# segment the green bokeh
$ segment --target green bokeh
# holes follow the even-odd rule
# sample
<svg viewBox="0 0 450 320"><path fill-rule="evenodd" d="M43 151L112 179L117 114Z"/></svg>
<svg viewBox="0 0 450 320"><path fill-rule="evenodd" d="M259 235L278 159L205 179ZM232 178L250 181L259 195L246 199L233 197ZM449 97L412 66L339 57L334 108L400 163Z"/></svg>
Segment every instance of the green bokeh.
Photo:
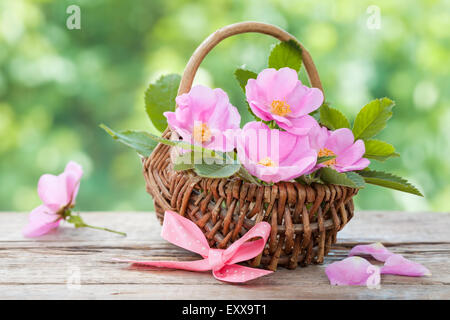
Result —
<svg viewBox="0 0 450 320"><path fill-rule="evenodd" d="M105 123L116 129L132 128L155 131L144 113L144 92L147 85L164 73L180 73L197 45L214 30L234 22L252 20L276 24L299 38L312 54L322 79L327 100L352 119L361 106L375 97L389 96L397 103L387 129L380 137L395 145L402 157L374 167L396 173L409 179L424 192L425 198L370 186L360 192L356 201L358 209L419 210L450 211L450 109L449 104L450 72L450 1L376 1L380 10L381 24L379 29L369 28L372 1L272 1L254 0L240 1L220 0L188 1L182 0L122 1L118 0L46 1L0 0L0 210L29 210L39 203L35 186L42 172L59 173L70 159L82 164L85 170L77 205L79 210L151 210L153 206L146 192L139 158L134 152L116 143L98 128L98 124ZM197 75L196 82L225 89L234 105L245 111L244 97L233 77L233 69L244 64L257 72L265 67L269 46L276 41L264 35L249 34L225 40L207 57ZM81 7L81 30L68 30L66 7L75 3Z"/></svg>

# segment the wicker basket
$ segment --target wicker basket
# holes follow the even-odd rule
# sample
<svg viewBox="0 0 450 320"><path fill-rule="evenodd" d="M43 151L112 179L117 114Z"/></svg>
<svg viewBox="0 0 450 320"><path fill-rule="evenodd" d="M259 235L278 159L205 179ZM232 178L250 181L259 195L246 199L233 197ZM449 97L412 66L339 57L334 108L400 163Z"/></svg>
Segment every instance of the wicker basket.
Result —
<svg viewBox="0 0 450 320"><path fill-rule="evenodd" d="M353 216L354 209L352 197L357 194L357 189L334 185L315 184L308 186L293 182L281 182L271 186L260 186L245 182L235 177L228 179L211 179L198 177L193 172L177 172L172 170L173 148L163 144L159 144L149 158L144 159L143 173L146 180L146 189L153 197L157 216L162 224L165 209L175 211L195 222L204 232L212 247L225 248L242 235L257 222L266 221L272 225L271 234L263 253L248 263L252 266L260 266L275 271L278 265L292 269L314 263L322 263L325 256L336 241L336 235ZM233 35L250 32L268 34L282 41L293 39L298 42L292 35L272 25L253 22L244 22L225 27L210 35L196 50L188 62L181 81L178 94L183 94L190 90L195 74L200 64L209 51L222 40ZM318 74L310 55L301 45L304 65L312 86L323 90ZM176 140L178 135L168 128L162 136Z"/></svg>

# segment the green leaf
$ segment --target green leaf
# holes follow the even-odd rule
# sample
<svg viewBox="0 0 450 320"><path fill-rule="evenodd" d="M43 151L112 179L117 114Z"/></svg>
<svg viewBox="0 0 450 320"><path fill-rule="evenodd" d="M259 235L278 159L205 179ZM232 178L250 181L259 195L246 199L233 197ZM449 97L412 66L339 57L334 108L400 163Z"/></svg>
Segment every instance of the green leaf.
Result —
<svg viewBox="0 0 450 320"><path fill-rule="evenodd" d="M351 172L347 172L343 173L347 176L347 178L351 180L355 183L357 189L358 188L364 188L365 186L365 182L362 176L355 172L349 171Z"/></svg>
<svg viewBox="0 0 450 320"><path fill-rule="evenodd" d="M392 109L395 104L393 101L387 98L383 98L381 99L376 99L370 102L363 107L357 115L352 129L355 139L362 139L366 140L371 138L377 134L386 127L387 121L391 118L392 114Z"/></svg>
<svg viewBox="0 0 450 320"><path fill-rule="evenodd" d="M268 64L269 68L279 69L284 67L288 67L293 69L299 72L302 62L302 51L298 43L292 40L288 40L290 41L281 42L274 46L271 51L269 58Z"/></svg>
<svg viewBox="0 0 450 320"><path fill-rule="evenodd" d="M193 152L189 152L180 155L176 158L173 164L173 169L176 171L184 171L189 170L194 168L194 162L193 160L194 154Z"/></svg>
<svg viewBox="0 0 450 320"><path fill-rule="evenodd" d="M156 141L167 145L180 147L186 150L191 150L195 154L199 153L203 155L201 163L196 164L193 160L193 167L179 167L177 168L187 170L191 168L200 176L212 178L223 178L228 177L236 173L241 167L240 163L224 153L207 149L200 146L192 145L183 141L176 141L170 140L145 132L140 132L139 137L144 137L149 139L145 142L152 141L156 146ZM126 139L129 137L123 134L114 132L113 130L102 124L101 127L117 140L137 150L141 150L143 146L140 144L136 144L136 140ZM193 157L193 155L189 154L184 157ZM147 155L143 154L145 156L149 156L151 152Z"/></svg>
<svg viewBox="0 0 450 320"><path fill-rule="evenodd" d="M239 83L240 87L241 87L245 95L245 86L246 86L249 79L256 79L257 75L255 72L248 70L245 69L241 67L241 68L236 69L234 73L235 77ZM260 121L261 119L258 118L254 113L247 101L245 101L247 108L249 112L255 119Z"/></svg>
<svg viewBox="0 0 450 320"><path fill-rule="evenodd" d="M212 178L226 178L231 176L237 173L241 167L240 163L229 164L225 163L221 164L216 163L208 164L203 163L201 164L194 164L194 170L196 174L203 177Z"/></svg>
<svg viewBox="0 0 450 320"><path fill-rule="evenodd" d="M364 157L367 158L376 160L381 161L383 161L391 157L399 157L400 155L399 154L395 152L395 148L390 144L386 142L374 139L370 139L372 140L368 140L364 141L365 145L365 152Z"/></svg>
<svg viewBox="0 0 450 320"><path fill-rule="evenodd" d="M350 128L350 124L348 120L343 113L336 109L331 107L327 104L323 104L320 108L319 110L320 114L320 123L325 126L331 130L335 130L341 128Z"/></svg>
<svg viewBox="0 0 450 320"><path fill-rule="evenodd" d="M319 178L321 177L316 176L314 171L314 173L313 174L303 175L295 179L295 181L300 182L298 183L309 185L313 183L318 183L323 184L324 182Z"/></svg>
<svg viewBox="0 0 450 320"><path fill-rule="evenodd" d="M340 185L355 188L363 188L365 185L364 180L361 176L354 172L340 173L331 168L327 167L320 168L320 178L323 182L331 184Z"/></svg>
<svg viewBox="0 0 450 320"><path fill-rule="evenodd" d="M237 68L234 73L235 77L239 83L240 85L245 94L245 88L249 79L256 79L257 75L255 72L241 68Z"/></svg>
<svg viewBox="0 0 450 320"><path fill-rule="evenodd" d="M153 125L161 132L165 130L167 126L167 121L163 113L167 111L175 111L175 100L180 82L181 78L178 74L170 74L162 76L154 83L150 84L145 93L145 105L146 111Z"/></svg>
<svg viewBox="0 0 450 320"><path fill-rule="evenodd" d="M394 175L393 174L380 171L368 170L362 170L357 172L364 178L364 180L368 183L401 191L413 194L420 196L423 196L421 192L414 186L405 179Z"/></svg>
<svg viewBox="0 0 450 320"><path fill-rule="evenodd" d="M151 134L143 131L139 131L127 130L116 132L111 129L104 124L100 124L100 127L103 129L115 139L138 152L141 156L147 157L151 154L157 143L151 136Z"/></svg>
<svg viewBox="0 0 450 320"><path fill-rule="evenodd" d="M317 164L320 164L326 162L330 160L333 160L336 156L334 155L332 156L326 156L318 157L317 162Z"/></svg>
<svg viewBox="0 0 450 320"><path fill-rule="evenodd" d="M204 152L214 153L214 151L196 145L192 145L189 143L182 141L169 140L147 132L144 132L146 136L156 142L162 143L171 146L176 146L184 149L185 150L193 151Z"/></svg>
<svg viewBox="0 0 450 320"><path fill-rule="evenodd" d="M245 181L259 185L261 185L260 181L249 173L244 166L241 166L241 167L237 173L241 178Z"/></svg>
<svg viewBox="0 0 450 320"><path fill-rule="evenodd" d="M236 160L233 160L232 156L228 156L227 154L219 152L202 152L197 151L193 152L189 152L179 155L175 160L172 168L176 171L183 171L193 169L195 168L195 164L205 164L207 165L215 163L223 164L225 163L232 164L236 164L240 163Z"/></svg>

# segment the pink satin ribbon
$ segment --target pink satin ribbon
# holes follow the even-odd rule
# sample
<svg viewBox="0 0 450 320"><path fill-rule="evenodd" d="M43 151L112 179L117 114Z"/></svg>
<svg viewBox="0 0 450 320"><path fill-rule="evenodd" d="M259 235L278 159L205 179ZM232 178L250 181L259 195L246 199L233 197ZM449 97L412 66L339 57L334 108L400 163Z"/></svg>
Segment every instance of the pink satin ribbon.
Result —
<svg viewBox="0 0 450 320"><path fill-rule="evenodd" d="M207 240L200 228L193 222L172 211L166 211L163 224L161 236L168 241L178 246L201 255L204 259L193 261L126 261L136 264L193 271L203 271L212 270L213 274L215 278L222 281L239 283L244 282L272 273L272 271L265 270L247 267L236 264L253 258L259 255L263 250L270 233L271 226L266 222L259 222L243 236L226 249L216 249L210 248ZM253 238L261 238L257 240L248 241Z"/></svg>

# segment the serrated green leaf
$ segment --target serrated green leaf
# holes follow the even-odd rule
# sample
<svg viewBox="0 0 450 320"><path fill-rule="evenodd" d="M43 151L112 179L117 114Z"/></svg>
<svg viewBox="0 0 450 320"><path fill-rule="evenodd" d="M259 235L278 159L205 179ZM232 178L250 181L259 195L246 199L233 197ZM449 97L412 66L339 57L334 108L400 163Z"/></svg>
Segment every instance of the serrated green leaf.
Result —
<svg viewBox="0 0 450 320"><path fill-rule="evenodd" d="M350 171L344 173L347 177L349 179L353 181L357 187L358 188L364 188L365 186L365 182L362 176L355 172Z"/></svg>
<svg viewBox="0 0 450 320"><path fill-rule="evenodd" d="M150 84L145 93L145 105L146 111L153 125L161 132L165 130L167 126L167 120L163 114L165 111L175 111L175 100L180 82L181 78L178 74L170 74L162 76L154 83Z"/></svg>
<svg viewBox="0 0 450 320"><path fill-rule="evenodd" d="M279 69L284 67L288 67L293 69L298 72L302 64L302 51L298 43L292 40L288 40L290 41L281 42L274 46L271 51L269 58L268 64L269 68Z"/></svg>
<svg viewBox="0 0 450 320"><path fill-rule="evenodd" d="M420 196L423 196L421 192L414 186L405 179L394 175L393 174L380 171L368 170L362 170L357 172L365 179L366 183L368 183L401 191L413 194Z"/></svg>
<svg viewBox="0 0 450 320"><path fill-rule="evenodd" d="M335 130L341 128L350 128L350 124L348 120L343 113L336 109L331 107L327 104L323 104L320 108L319 110L320 114L320 123L325 126L331 130Z"/></svg>
<svg viewBox="0 0 450 320"><path fill-rule="evenodd" d="M320 179L324 182L330 184L340 185L355 188L362 188L365 186L364 179L356 173L352 172L340 173L333 169L328 167L321 168L319 173L320 175Z"/></svg>
<svg viewBox="0 0 450 320"><path fill-rule="evenodd" d="M203 164L194 164L194 170L196 174L202 177L213 178L226 178L231 176L237 173L241 167L240 163L232 164L226 164L228 163L220 164L215 163L211 164L207 164L201 163Z"/></svg>
<svg viewBox="0 0 450 320"><path fill-rule="evenodd" d="M256 79L257 75L255 72L242 68L237 68L234 73L235 77L239 83L241 88L245 93L245 88L249 79Z"/></svg>
<svg viewBox="0 0 450 320"><path fill-rule="evenodd" d="M357 115L352 129L355 139L362 139L366 140L371 138L377 134L386 127L387 121L391 118L392 114L392 109L395 104L393 101L387 98L383 98L381 99L376 99L370 102L363 107Z"/></svg>
<svg viewBox="0 0 450 320"><path fill-rule="evenodd" d="M395 148L390 144L386 142L374 139L372 139L364 141L365 145L365 152L364 157L367 158L376 160L381 161L383 161L391 157L399 157L399 154L395 152Z"/></svg>
<svg viewBox="0 0 450 320"><path fill-rule="evenodd" d="M102 123L100 126L103 129L115 139L129 147L133 149L141 155L148 158L158 143L153 139L151 134L143 131L139 131L127 130L116 132L111 129Z"/></svg>
<svg viewBox="0 0 450 320"><path fill-rule="evenodd" d="M147 138L153 141L156 147L156 141L167 145L180 147L186 150L190 150L196 153L207 155L202 157L202 162L198 164L194 161L193 170L200 176L212 178L223 178L228 177L236 173L241 167L240 163L227 155L228 154L207 149L200 146L192 145L183 141L176 141L170 140L145 132L139 132L143 134L139 137L144 137L148 142ZM109 133L112 137L136 150L142 151L140 144L135 144L135 140L127 140L128 137L114 131L103 124L99 126ZM149 156L151 152L150 153L142 154L145 156ZM192 155L188 155L185 157L189 157Z"/></svg>
<svg viewBox="0 0 450 320"><path fill-rule="evenodd" d="M320 164L326 162L330 160L332 160L337 157L334 155L332 156L326 156L318 157L316 164Z"/></svg>

